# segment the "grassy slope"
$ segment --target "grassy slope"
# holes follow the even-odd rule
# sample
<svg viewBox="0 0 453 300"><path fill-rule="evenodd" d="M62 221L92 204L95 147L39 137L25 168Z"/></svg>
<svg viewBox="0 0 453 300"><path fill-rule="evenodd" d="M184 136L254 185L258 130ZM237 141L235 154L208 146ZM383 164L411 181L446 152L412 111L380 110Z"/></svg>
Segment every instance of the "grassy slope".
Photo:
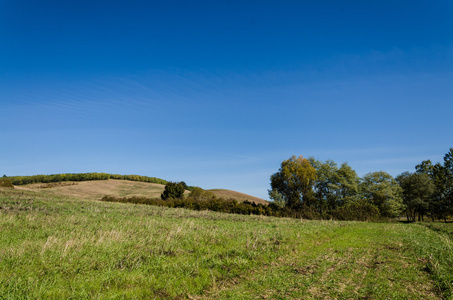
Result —
<svg viewBox="0 0 453 300"><path fill-rule="evenodd" d="M49 195L73 197L81 199L94 200L98 200L106 195L118 197L122 197L141 196L153 198L159 198L164 189L165 185L151 183L122 180L99 180L95 181L71 182L65 182L49 184L43 184L41 183L22 186L16 186L16 189L23 190L31 190ZM268 202L262 199L234 191L218 189L216 190L211 190L216 196L222 198L235 199L239 201L244 201L246 200L257 203L267 204ZM190 194L187 190L185 194Z"/></svg>
<svg viewBox="0 0 453 300"><path fill-rule="evenodd" d="M242 193L225 189L211 189L209 191L215 194L218 198L231 199L235 199L241 202L246 201L254 202L257 204L263 204L267 205L269 202L260 198L255 197Z"/></svg>
<svg viewBox="0 0 453 300"><path fill-rule="evenodd" d="M310 221L253 216L231 215L204 211L200 212L187 210L71 199L54 196L50 197L31 191L0 191L0 294L4 299L37 298L43 299L80 298L130 298L251 299L352 298L375 299L439 299L443 291L446 298L450 292L453 269L451 224L439 224L429 228L420 224Z"/></svg>

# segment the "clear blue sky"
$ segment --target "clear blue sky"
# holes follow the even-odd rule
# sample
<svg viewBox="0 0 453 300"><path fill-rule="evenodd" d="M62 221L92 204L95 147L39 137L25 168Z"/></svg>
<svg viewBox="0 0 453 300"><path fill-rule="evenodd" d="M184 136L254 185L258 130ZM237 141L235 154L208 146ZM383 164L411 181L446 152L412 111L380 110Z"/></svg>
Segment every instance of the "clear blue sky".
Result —
<svg viewBox="0 0 453 300"><path fill-rule="evenodd" d="M453 143L453 1L262 1L133 1L46 1L0 0L0 175L24 175L87 172L102 172L153 176L208 188L227 188L266 198L270 175L278 171L281 162L293 155L313 156L321 160L331 159L339 163L348 162L361 176L369 172L383 170L394 176L404 171L413 171L415 165L426 159L440 161Z"/></svg>

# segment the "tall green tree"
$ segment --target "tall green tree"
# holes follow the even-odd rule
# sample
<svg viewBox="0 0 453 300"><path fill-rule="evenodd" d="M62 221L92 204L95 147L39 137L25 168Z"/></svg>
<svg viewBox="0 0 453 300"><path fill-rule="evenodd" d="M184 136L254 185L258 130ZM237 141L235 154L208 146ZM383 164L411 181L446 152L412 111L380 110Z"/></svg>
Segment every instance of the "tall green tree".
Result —
<svg viewBox="0 0 453 300"><path fill-rule="evenodd" d="M309 160L315 169L317 175L316 179L314 183L314 194L316 198L315 206L321 215L336 208L337 204L337 196L336 192L338 189L338 166L334 161L330 160L323 162L310 157Z"/></svg>
<svg viewBox="0 0 453 300"><path fill-rule="evenodd" d="M405 207L406 216L408 221L415 221L418 212L418 221L422 221L425 214L429 212L430 209L431 199L434 192L434 185L432 181L427 174L423 173L412 173L406 172L397 176L396 180L397 180L401 187L403 191L403 203Z"/></svg>
<svg viewBox="0 0 453 300"><path fill-rule="evenodd" d="M446 217L453 215L453 148L450 148L448 152L444 155L444 163L442 167L441 175L443 176L443 184L442 188L443 192L443 199L444 197L443 205L444 215L443 217L446 221Z"/></svg>
<svg viewBox="0 0 453 300"><path fill-rule="evenodd" d="M434 190L429 200L429 205L428 212L433 220L437 218L440 219L445 218L446 214L444 206L445 204L445 170L443 166L438 163L434 165L432 164L431 160L426 160L421 163L415 167L416 173L425 175L429 178L433 185Z"/></svg>
<svg viewBox="0 0 453 300"><path fill-rule="evenodd" d="M431 198L429 212L433 218L442 219L446 221L448 216L453 214L453 148L450 148L448 152L445 155L443 164L437 163L433 165L430 160L424 161L420 164L416 166L417 173L422 173L428 175L434 185L434 192Z"/></svg>
<svg viewBox="0 0 453 300"><path fill-rule="evenodd" d="M316 177L316 171L308 159L307 159L302 156L297 157L293 156L290 158L282 162L279 171L271 176L270 180L271 182L271 192L274 191L278 192L283 198L285 202L285 206L293 209L300 210L305 206L310 206L314 203L313 187Z"/></svg>
<svg viewBox="0 0 453 300"><path fill-rule="evenodd" d="M355 170L352 169L347 163L343 163L340 167L338 171L338 188L337 192L340 200L338 204L342 205L348 202L358 200L358 195L359 189L360 179Z"/></svg>
<svg viewBox="0 0 453 300"><path fill-rule="evenodd" d="M432 200L430 212L431 212L433 218L442 219L446 220L451 211L451 206L449 205L448 194L448 177L448 173L445 167L439 163L436 163L433 167L433 171L432 178L435 187L435 191Z"/></svg>
<svg viewBox="0 0 453 300"><path fill-rule="evenodd" d="M326 210L330 212L350 201L358 199L358 190L360 179L352 168L346 163L341 164L340 169L336 163L330 160L322 162L312 157L308 158L317 171L317 177L315 181L314 188L318 208L322 214Z"/></svg>
<svg viewBox="0 0 453 300"><path fill-rule="evenodd" d="M370 203L378 208L382 217L394 217L398 216L403 207L401 193L402 195L402 189L393 177L389 174L382 171L365 174L360 185L360 191L363 197Z"/></svg>
<svg viewBox="0 0 453 300"><path fill-rule="evenodd" d="M421 173L425 174L429 177L431 178L433 177L434 167L431 161L432 160L428 160L424 161L415 167L417 173Z"/></svg>

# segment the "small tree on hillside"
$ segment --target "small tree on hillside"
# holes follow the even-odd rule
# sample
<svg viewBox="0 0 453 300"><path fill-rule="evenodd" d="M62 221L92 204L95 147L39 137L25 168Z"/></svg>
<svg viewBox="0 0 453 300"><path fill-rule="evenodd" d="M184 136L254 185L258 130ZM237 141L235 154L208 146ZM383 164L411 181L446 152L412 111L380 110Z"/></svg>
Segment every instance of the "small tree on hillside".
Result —
<svg viewBox="0 0 453 300"><path fill-rule="evenodd" d="M164 191L161 195L161 199L165 200L170 199L182 199L185 191L185 184L183 184L179 182L168 182L165 187Z"/></svg>
<svg viewBox="0 0 453 300"><path fill-rule="evenodd" d="M183 181L179 182L179 184L181 184L184 188L185 190L189 190L189 188L185 182Z"/></svg>
<svg viewBox="0 0 453 300"><path fill-rule="evenodd" d="M198 187L194 187L189 195L189 198L201 201L208 201L215 200L216 198L215 194L209 191L203 190L202 188Z"/></svg>

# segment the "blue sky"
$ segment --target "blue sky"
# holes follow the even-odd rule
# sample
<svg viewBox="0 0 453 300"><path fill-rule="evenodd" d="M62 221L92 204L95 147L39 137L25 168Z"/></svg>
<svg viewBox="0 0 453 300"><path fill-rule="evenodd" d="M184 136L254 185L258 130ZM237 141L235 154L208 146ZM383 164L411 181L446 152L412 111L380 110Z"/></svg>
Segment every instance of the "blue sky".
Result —
<svg viewBox="0 0 453 300"><path fill-rule="evenodd" d="M293 155L313 156L321 160L331 159L339 163L348 162L361 176L369 172L383 170L395 176L404 171L413 171L415 165L427 159L438 162L453 144L453 3L449 1L113 1L45 1L0 0L0 175L24 175L87 172L104 172L153 176L208 188L228 188L267 199L270 175L278 171L281 162Z"/></svg>

